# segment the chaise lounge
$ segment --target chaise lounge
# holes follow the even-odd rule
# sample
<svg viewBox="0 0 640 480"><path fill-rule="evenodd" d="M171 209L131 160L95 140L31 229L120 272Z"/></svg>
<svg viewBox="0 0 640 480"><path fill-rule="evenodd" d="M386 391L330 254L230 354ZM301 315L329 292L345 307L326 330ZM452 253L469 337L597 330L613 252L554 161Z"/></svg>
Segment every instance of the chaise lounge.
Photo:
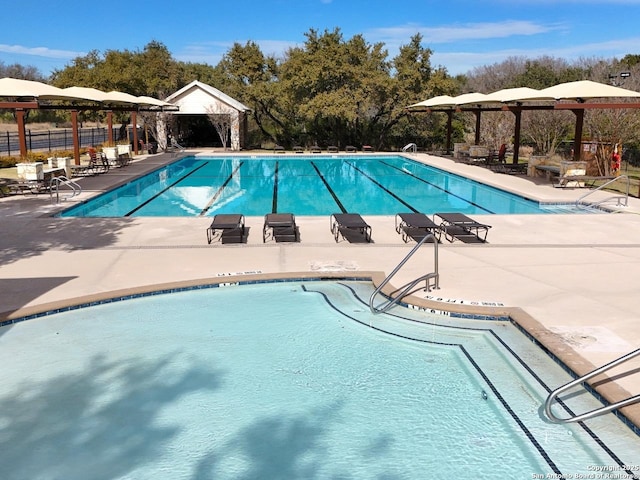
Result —
<svg viewBox="0 0 640 480"><path fill-rule="evenodd" d="M276 242L299 242L299 233L294 214L290 213L270 213L265 215L263 230L263 244L269 239L273 239Z"/></svg>
<svg viewBox="0 0 640 480"><path fill-rule="evenodd" d="M231 243L245 243L245 219L243 214L216 214L211 224L206 231L208 244L212 244L212 241L217 240L224 244Z"/></svg>
<svg viewBox="0 0 640 480"><path fill-rule="evenodd" d="M371 228L358 213L335 213L330 216L330 228L336 242L336 244L339 240L340 236L351 243L371 243Z"/></svg>
<svg viewBox="0 0 640 480"><path fill-rule="evenodd" d="M440 233L441 232L437 224L431 220L428 216L422 213L398 213L395 217L395 226L396 232L402 235L402 239L406 244L411 237L417 242L421 241L424 237L433 233L435 241L439 241Z"/></svg>
<svg viewBox="0 0 640 480"><path fill-rule="evenodd" d="M480 223L461 213L436 213L433 218L439 217L441 221L439 227L442 233L444 233L446 239L451 242L458 240L467 243L485 243L488 231L492 226Z"/></svg>

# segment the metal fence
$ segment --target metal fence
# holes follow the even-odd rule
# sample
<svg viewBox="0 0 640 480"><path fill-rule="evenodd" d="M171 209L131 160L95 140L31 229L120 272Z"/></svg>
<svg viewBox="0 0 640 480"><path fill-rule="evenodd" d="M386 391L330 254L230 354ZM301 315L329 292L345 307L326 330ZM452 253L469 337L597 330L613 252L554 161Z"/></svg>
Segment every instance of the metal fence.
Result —
<svg viewBox="0 0 640 480"><path fill-rule="evenodd" d="M26 137L27 149L31 151L73 150L73 136L72 129L57 129L51 130L25 131ZM78 130L79 140L79 146L83 147L94 146L108 141L108 127L93 127L91 128L81 128ZM0 155L5 156L20 155L19 141L19 137L17 132L5 132L0 137ZM118 128L113 128L113 138L118 139Z"/></svg>

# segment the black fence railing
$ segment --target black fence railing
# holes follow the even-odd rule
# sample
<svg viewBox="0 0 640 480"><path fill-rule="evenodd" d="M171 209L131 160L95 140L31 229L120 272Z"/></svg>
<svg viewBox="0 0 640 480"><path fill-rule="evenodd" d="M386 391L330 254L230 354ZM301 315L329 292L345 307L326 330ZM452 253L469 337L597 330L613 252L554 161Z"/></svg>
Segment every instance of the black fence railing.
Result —
<svg viewBox="0 0 640 480"><path fill-rule="evenodd" d="M41 130L33 131L27 129L25 132L28 151L40 151L73 150L73 136L72 129ZM86 147L99 145L108 141L108 127L93 127L91 128L78 128L79 147ZM20 154L19 137L17 132L5 132L0 134L0 156L15 156ZM117 141L122 133L118 128L113 128L112 138ZM129 130L129 138L133 138L131 127Z"/></svg>

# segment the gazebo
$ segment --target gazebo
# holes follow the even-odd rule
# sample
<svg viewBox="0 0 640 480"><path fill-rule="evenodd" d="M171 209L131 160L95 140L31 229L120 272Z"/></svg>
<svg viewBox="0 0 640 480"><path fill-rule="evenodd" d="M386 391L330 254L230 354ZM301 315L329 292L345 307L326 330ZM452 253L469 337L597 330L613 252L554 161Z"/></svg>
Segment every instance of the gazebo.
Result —
<svg viewBox="0 0 640 480"><path fill-rule="evenodd" d="M230 119L230 150L238 151L245 148L247 136L247 114L251 111L248 107L217 89L199 81L195 80L166 98L168 102L180 108L172 113L185 123L190 117L200 118L207 117L215 119L216 115L228 115ZM161 129L157 129L161 135Z"/></svg>

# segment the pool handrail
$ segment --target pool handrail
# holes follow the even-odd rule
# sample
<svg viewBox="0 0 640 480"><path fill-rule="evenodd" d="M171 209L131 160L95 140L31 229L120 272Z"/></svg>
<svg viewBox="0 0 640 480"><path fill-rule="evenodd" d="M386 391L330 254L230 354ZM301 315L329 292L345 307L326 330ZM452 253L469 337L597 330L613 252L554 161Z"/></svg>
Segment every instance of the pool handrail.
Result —
<svg viewBox="0 0 640 480"><path fill-rule="evenodd" d="M579 415L574 415L568 418L562 418L558 417L552 412L551 407L553 403L560 394L579 384L580 384L633 358L640 355L640 348L633 351L618 358L613 361L598 368L558 388L550 393L544 404L544 411L548 419L553 423L561 424L579 422L593 418L634 403L640 402L640 394L628 398L590 411Z"/></svg>
<svg viewBox="0 0 640 480"><path fill-rule="evenodd" d="M405 296L412 291L415 286L424 279L426 283L425 290L430 291L431 287L430 280L434 280L433 288L439 289L438 256L438 240L432 232L423 237L384 280L380 284L371 295L369 301L369 305L370 311L374 314L383 313L389 310L392 306L396 304ZM430 239L434 242L434 272L423 275L395 290L390 294L393 295L399 293L377 307L373 305L374 299L396 274L425 242Z"/></svg>
<svg viewBox="0 0 640 480"><path fill-rule="evenodd" d="M617 206L628 206L628 201L630 189L630 180L628 175L619 175L610 180L594 189L589 191L580 197L575 201L575 205L579 208L585 198L604 188L617 181L622 179L626 180L626 192L624 197L619 196L613 197L617 199ZM603 201L597 203L600 204L605 202ZM621 204L621 199L624 201Z"/></svg>

